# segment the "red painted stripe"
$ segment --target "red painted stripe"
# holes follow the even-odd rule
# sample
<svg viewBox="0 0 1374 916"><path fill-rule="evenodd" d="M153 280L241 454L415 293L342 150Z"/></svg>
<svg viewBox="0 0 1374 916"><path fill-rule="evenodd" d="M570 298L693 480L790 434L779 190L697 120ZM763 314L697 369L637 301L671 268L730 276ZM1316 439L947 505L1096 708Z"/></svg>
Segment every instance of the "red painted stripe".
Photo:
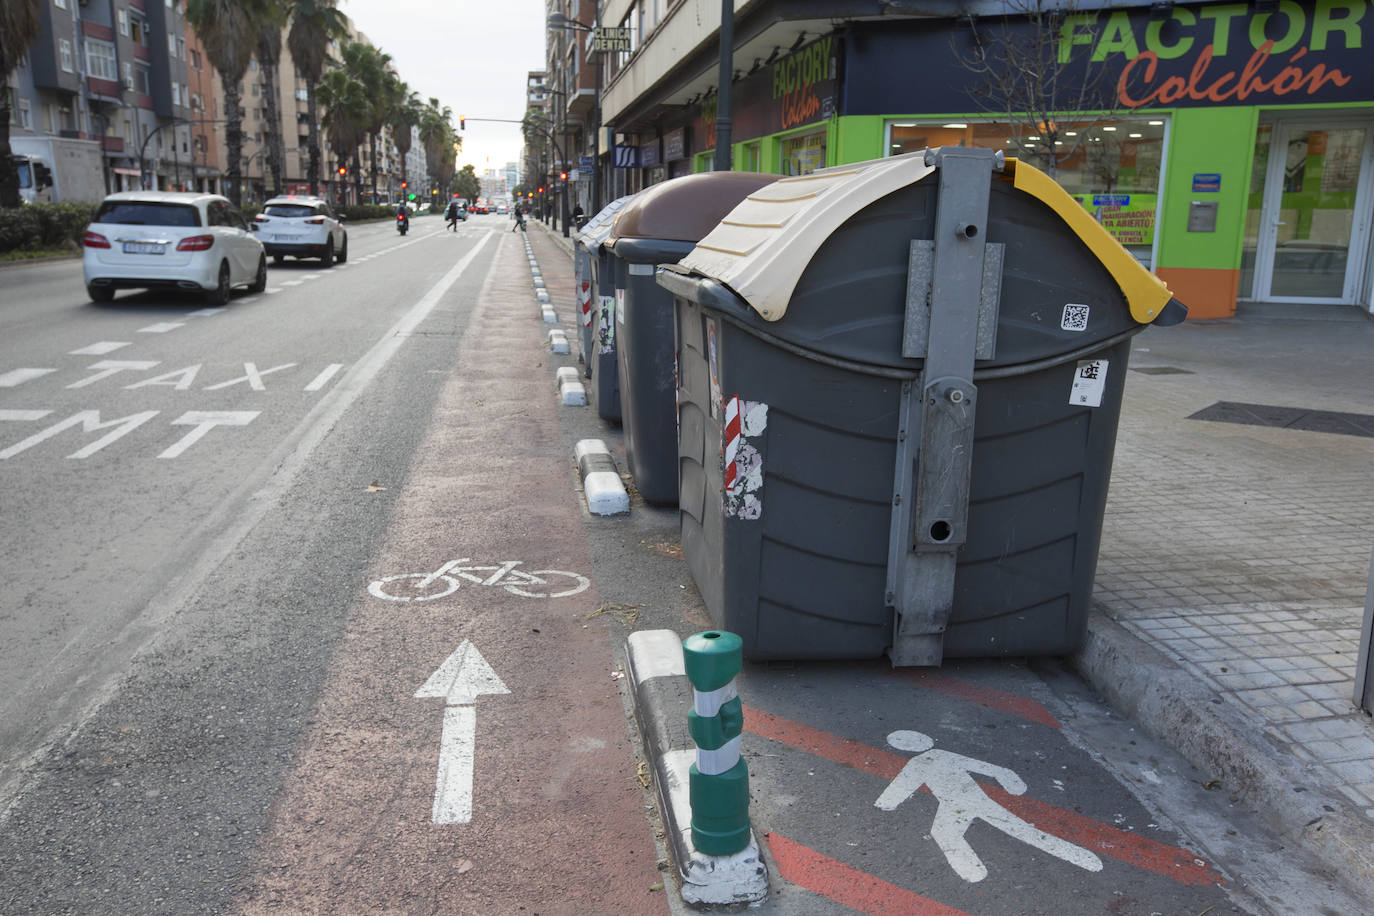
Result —
<svg viewBox="0 0 1374 916"><path fill-rule="evenodd" d="M782 877L792 883L870 916L968 916L964 912L921 896L814 851L774 832L767 834L768 846Z"/></svg>
<svg viewBox="0 0 1374 916"><path fill-rule="evenodd" d="M916 686L935 691L1054 728L1061 728L1061 724L1042 704L1031 699L1003 691L979 686L949 675L931 671L903 669L895 673Z"/></svg>
<svg viewBox="0 0 1374 916"><path fill-rule="evenodd" d="M1026 796L1015 796L996 786L979 783L987 795L1005 808L1040 829L1106 857L1159 874L1184 885L1195 886L1224 884L1226 880L1192 851L1158 842L1128 831L1124 831ZM744 707L744 729L751 733L868 773L890 782L910 758L848 739L750 707Z"/></svg>

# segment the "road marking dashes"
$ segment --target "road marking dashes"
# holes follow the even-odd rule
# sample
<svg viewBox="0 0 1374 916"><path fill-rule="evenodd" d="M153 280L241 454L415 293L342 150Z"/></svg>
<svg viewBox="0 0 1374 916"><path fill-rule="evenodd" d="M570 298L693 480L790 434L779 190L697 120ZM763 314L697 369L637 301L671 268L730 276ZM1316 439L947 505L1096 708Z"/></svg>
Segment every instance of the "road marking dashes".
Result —
<svg viewBox="0 0 1374 916"><path fill-rule="evenodd" d="M139 329L138 333L165 333L184 326L184 322L162 322Z"/></svg>
<svg viewBox="0 0 1374 916"><path fill-rule="evenodd" d="M188 317L206 317L216 315L226 310L224 307L211 307L198 310L188 313Z"/></svg>
<svg viewBox="0 0 1374 916"><path fill-rule="evenodd" d="M104 355L129 345L129 342L102 341L77 350L69 351L69 355Z"/></svg>
<svg viewBox="0 0 1374 916"><path fill-rule="evenodd" d="M284 281L282 284L283 287L292 287L300 285L304 281L299 279Z"/></svg>
<svg viewBox="0 0 1374 916"><path fill-rule="evenodd" d="M54 368L20 368L0 375L0 387L12 388L31 380L56 371Z"/></svg>

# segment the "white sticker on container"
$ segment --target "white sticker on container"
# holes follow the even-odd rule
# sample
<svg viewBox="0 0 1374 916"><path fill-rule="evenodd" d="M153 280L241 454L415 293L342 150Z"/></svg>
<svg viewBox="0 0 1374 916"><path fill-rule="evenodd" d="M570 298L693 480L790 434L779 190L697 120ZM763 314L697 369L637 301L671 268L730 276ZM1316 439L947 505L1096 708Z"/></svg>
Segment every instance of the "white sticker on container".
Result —
<svg viewBox="0 0 1374 916"><path fill-rule="evenodd" d="M1061 319L1061 329L1067 331L1082 332L1087 330L1090 310L1089 306L1085 304L1065 304Z"/></svg>
<svg viewBox="0 0 1374 916"><path fill-rule="evenodd" d="M624 313L625 291L622 287L615 290L615 317L617 323L624 323Z"/></svg>
<svg viewBox="0 0 1374 916"><path fill-rule="evenodd" d="M710 413L713 418L719 418L723 397L719 379L716 323L714 319L707 319L707 342L710 388Z"/></svg>
<svg viewBox="0 0 1374 916"><path fill-rule="evenodd" d="M1077 366L1070 392L1069 404L1073 406L1097 407L1101 405L1108 369L1108 360L1082 360L1077 362Z"/></svg>

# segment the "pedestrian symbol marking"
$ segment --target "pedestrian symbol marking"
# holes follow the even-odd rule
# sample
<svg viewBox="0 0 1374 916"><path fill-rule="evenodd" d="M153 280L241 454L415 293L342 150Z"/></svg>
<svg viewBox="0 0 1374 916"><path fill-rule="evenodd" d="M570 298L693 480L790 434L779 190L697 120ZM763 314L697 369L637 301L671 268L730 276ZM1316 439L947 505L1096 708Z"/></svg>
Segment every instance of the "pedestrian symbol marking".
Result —
<svg viewBox="0 0 1374 916"><path fill-rule="evenodd" d="M926 785L939 804L929 833L955 872L968 882L979 882L988 876L987 868L965 838L965 833L975 820L982 820L1011 837L1086 870L1096 872L1103 868L1101 860L1092 852L1040 830L1003 807L987 795L970 774L977 773L993 778L1011 795L1023 795L1027 785L1015 772L1003 767L955 753L934 749L934 739L914 730L897 730L886 736L890 746L914 754L875 802L875 806L886 811L893 810Z"/></svg>

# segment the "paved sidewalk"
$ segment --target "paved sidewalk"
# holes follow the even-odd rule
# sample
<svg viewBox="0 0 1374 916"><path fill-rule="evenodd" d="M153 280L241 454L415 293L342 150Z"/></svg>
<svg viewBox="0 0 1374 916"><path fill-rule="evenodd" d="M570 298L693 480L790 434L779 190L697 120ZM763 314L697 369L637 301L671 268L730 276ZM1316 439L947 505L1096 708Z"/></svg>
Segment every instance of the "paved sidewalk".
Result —
<svg viewBox="0 0 1374 916"><path fill-rule="evenodd" d="M1215 778L1216 788L1261 811L1284 840L1307 845L1355 887L1374 888L1374 724L1351 701L1374 530L1374 322L1355 309L1311 306L1243 307L1236 319L1191 321L1173 328L1147 329L1135 341L1116 449L1087 645L1073 660L1084 677L1121 710ZM531 231L544 232L570 252L572 241L531 220ZM1255 422L1222 422L1191 417L1209 408L1219 416ZM1298 408L1358 416L1346 417L1256 408Z"/></svg>

